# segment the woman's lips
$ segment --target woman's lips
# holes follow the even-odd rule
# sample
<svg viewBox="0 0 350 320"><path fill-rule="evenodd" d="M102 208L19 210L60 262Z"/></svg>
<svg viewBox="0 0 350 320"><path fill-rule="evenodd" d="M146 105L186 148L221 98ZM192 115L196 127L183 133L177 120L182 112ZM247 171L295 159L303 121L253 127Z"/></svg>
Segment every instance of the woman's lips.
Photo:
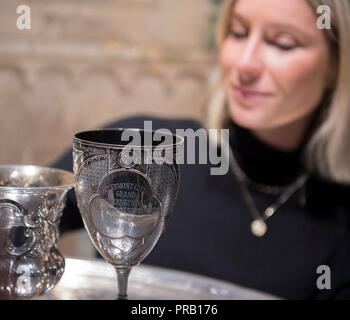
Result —
<svg viewBox="0 0 350 320"><path fill-rule="evenodd" d="M258 91L251 90L235 86L233 86L233 91L234 95L237 100L245 101L261 99L267 98L272 96L272 94L270 93Z"/></svg>

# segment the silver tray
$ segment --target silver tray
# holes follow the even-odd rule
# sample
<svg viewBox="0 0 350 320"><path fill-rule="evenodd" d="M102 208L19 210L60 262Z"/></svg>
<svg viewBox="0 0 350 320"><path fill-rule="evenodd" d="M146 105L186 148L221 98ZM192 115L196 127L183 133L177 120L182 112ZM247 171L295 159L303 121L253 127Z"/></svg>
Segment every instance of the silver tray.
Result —
<svg viewBox="0 0 350 320"><path fill-rule="evenodd" d="M128 290L130 300L160 300L167 299L177 300L181 299L188 300L212 300L219 299L223 300L232 299L248 300L276 299L273 296L229 283L193 274L157 267L142 264L133 268L130 275ZM66 258L66 266L64 275L53 291L37 299L44 300L115 300L117 297L117 282L114 268L105 262L98 260L86 260L70 258Z"/></svg>

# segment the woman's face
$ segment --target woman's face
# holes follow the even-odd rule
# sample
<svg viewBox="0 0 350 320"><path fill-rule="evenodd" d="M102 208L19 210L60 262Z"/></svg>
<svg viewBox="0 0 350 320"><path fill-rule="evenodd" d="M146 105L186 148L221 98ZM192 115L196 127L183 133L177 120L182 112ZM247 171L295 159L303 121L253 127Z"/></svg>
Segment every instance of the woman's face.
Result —
<svg viewBox="0 0 350 320"><path fill-rule="evenodd" d="M230 31L221 48L220 57L227 93L230 114L234 121L238 124L249 129L264 130L273 129L307 119L316 109L329 82L330 57L329 46L325 33L317 27L317 15L305 0L238 0L234 6L231 18Z"/></svg>

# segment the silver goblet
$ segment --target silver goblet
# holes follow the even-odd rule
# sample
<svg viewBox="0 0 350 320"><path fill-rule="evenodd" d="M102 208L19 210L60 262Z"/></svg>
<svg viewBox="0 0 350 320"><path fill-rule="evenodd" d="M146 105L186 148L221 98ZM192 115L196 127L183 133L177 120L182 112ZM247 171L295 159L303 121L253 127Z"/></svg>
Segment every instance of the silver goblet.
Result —
<svg viewBox="0 0 350 320"><path fill-rule="evenodd" d="M72 173L62 170L44 167L21 165L0 165L0 299L19 299L32 298L50 291L63 275L65 263L63 257L57 248L57 242L59 235L58 227L62 211L65 205L67 191L74 186L74 178Z"/></svg>
<svg viewBox="0 0 350 320"><path fill-rule="evenodd" d="M182 149L183 138L167 133L162 134L169 143L161 146L159 141L155 143L157 132L132 129L107 129L82 132L75 135L73 141L73 169L76 183L75 190L78 204L85 227L96 248L106 261L113 265L117 272L119 291L119 299L127 299L127 283L129 273L132 267L140 262L148 255L155 245L164 229L167 220L176 200L179 184L179 166L176 159ZM140 139L130 147L123 137L124 132L138 135Z"/></svg>

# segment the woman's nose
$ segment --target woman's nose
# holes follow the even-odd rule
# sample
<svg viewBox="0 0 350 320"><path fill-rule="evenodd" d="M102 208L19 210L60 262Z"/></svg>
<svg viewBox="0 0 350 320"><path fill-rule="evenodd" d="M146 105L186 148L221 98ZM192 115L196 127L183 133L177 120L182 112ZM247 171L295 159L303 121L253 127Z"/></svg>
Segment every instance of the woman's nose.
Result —
<svg viewBox="0 0 350 320"><path fill-rule="evenodd" d="M246 43L243 45L242 50L237 62L237 65L239 80L242 84L249 84L255 82L261 75L264 69L264 65L262 60L261 51L260 52L261 47L260 43L258 39L248 39Z"/></svg>

